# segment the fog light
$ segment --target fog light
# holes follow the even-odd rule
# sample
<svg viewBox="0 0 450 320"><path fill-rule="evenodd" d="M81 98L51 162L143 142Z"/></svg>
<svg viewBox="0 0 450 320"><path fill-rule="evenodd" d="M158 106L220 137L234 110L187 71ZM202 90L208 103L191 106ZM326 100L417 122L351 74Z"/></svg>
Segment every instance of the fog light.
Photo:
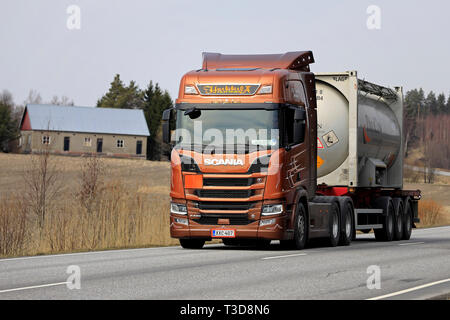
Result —
<svg viewBox="0 0 450 320"><path fill-rule="evenodd" d="M275 224L276 220L277 219L265 219L260 221L260 226L264 226L268 225Z"/></svg>
<svg viewBox="0 0 450 320"><path fill-rule="evenodd" d="M273 205L264 205L262 209L262 215L265 216L271 215L280 214L283 212L283 205L281 204L277 204Z"/></svg>
<svg viewBox="0 0 450 320"><path fill-rule="evenodd" d="M188 219L178 218L174 218L175 223L183 224L184 225L188 225Z"/></svg>

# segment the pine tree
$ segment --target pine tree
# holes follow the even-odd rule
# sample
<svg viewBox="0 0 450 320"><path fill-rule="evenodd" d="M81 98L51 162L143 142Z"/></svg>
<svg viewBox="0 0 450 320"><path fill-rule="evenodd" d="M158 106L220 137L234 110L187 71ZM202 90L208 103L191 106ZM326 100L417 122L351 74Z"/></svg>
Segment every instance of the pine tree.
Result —
<svg viewBox="0 0 450 320"><path fill-rule="evenodd" d="M437 109L437 101L435 93L432 91L430 91L425 100L426 110L428 111L425 113L430 114L437 114L438 110Z"/></svg>
<svg viewBox="0 0 450 320"><path fill-rule="evenodd" d="M415 89L408 91L405 96L405 112L406 118L411 118L409 119L415 118L419 115L424 112L425 99L424 92L422 88L418 89L420 90Z"/></svg>
<svg viewBox="0 0 450 320"><path fill-rule="evenodd" d="M438 95L436 105L437 103L436 109L438 114L443 114L445 113L446 103L445 95L442 93Z"/></svg>
<svg viewBox="0 0 450 320"><path fill-rule="evenodd" d="M143 101L144 99L143 107L144 113L146 118L150 133L147 143L147 158L154 160L160 160L162 155L166 155L167 151L161 140L161 123L163 111L171 107L173 102L168 92L166 91L162 91L158 84L154 85L151 80L144 93Z"/></svg>
<svg viewBox="0 0 450 320"><path fill-rule="evenodd" d="M113 108L132 109L141 109L143 105L143 93L137 86L134 81L130 81L129 86L125 86L117 73L112 82L109 90L102 98L97 101L97 107Z"/></svg>
<svg viewBox="0 0 450 320"><path fill-rule="evenodd" d="M3 91L0 95L0 150L8 150L8 143L12 140L19 138L19 132L17 119L15 119L13 113L14 105L13 101L12 96L8 91Z"/></svg>

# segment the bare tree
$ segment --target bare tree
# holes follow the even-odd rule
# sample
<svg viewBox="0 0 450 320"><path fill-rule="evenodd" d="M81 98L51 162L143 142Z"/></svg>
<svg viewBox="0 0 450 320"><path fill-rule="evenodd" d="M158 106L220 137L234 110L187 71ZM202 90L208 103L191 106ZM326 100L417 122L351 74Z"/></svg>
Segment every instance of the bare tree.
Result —
<svg viewBox="0 0 450 320"><path fill-rule="evenodd" d="M24 101L24 105L31 104L41 104L42 102L42 98L40 94L36 91L32 89L29 92L27 99Z"/></svg>
<svg viewBox="0 0 450 320"><path fill-rule="evenodd" d="M103 160L95 155L91 154L84 158L80 169L80 173L78 197L81 203L86 210L88 214L91 214L94 209L97 200L102 190L103 184L103 177L105 170L105 166Z"/></svg>
<svg viewBox="0 0 450 320"><path fill-rule="evenodd" d="M50 139L44 139L43 147L36 153L30 156L30 160L29 167L25 169L24 176L25 185L26 185L24 197L29 208L34 214L37 219L38 227L42 233L48 210L49 210L59 194L62 188L62 185L59 174L56 167L56 159L51 155L50 148L51 143ZM48 132L46 137L49 137Z"/></svg>

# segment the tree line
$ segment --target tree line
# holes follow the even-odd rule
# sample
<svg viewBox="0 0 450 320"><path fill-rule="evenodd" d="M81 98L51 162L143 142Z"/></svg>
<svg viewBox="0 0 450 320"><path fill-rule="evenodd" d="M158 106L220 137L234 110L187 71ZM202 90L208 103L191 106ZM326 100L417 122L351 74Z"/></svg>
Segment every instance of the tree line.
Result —
<svg viewBox="0 0 450 320"><path fill-rule="evenodd" d="M412 150L420 150L422 156L418 159L418 164L425 167L427 170L424 179L428 182L432 182L434 174L434 168L439 168L450 169L450 145L449 141L450 135L450 96L446 98L443 93L437 95L431 90L427 95L421 87L420 89L409 90L405 95L404 114L404 137L405 147L404 149L405 157L409 156Z"/></svg>
<svg viewBox="0 0 450 320"><path fill-rule="evenodd" d="M162 143L161 123L163 110L171 107L173 103L172 99L167 90L162 90L158 83L154 84L152 80L144 89L140 89L133 80L126 86L120 78L120 74L116 74L113 80L110 84L110 88L97 102L96 106L102 108L142 109L144 113L150 133L147 143L147 158L151 160L160 160L168 157L170 152L169 147ZM4 90L0 94L0 151L7 151L13 149L12 145L20 136L19 124L25 105L32 104L74 105L74 101L65 96L60 97L55 96L49 101L44 101L39 93L33 90L30 91L26 100L21 104L15 104L11 92Z"/></svg>
<svg viewBox="0 0 450 320"><path fill-rule="evenodd" d="M147 158L151 160L160 160L169 157L170 148L162 142L161 122L162 118L162 114L164 110L172 107L173 102L167 90L162 90L157 82L155 85L151 80L143 91L136 85L135 81L130 81L129 86L125 85L121 79L119 74L116 74L110 85L109 91L97 101L97 107L131 109L139 109L143 110L147 123L150 132L150 136L147 141Z"/></svg>

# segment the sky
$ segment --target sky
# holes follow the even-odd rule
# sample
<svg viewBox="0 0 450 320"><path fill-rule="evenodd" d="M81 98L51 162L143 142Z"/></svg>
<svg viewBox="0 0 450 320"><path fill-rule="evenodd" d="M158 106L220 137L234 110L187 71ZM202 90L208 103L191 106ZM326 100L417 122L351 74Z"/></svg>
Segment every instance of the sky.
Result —
<svg viewBox="0 0 450 320"><path fill-rule="evenodd" d="M23 103L31 89L39 92L44 101L50 101L54 95L70 97L77 105L94 106L99 98L106 93L115 74L119 74L127 85L131 79L144 89L150 81L157 82L175 98L178 94L179 81L184 73L201 67L202 51L231 54L283 53L290 51L312 50L316 61L311 67L312 72L334 72L357 70L359 77L375 83L391 87L402 86L407 90L419 87L449 96L450 52L450 0L409 1L343 0L339 1L229 0L216 1L146 0L0 0L0 90L6 89L12 93L16 103ZM369 9L373 4L379 9L378 14ZM74 4L79 10L79 14L70 10Z"/></svg>

